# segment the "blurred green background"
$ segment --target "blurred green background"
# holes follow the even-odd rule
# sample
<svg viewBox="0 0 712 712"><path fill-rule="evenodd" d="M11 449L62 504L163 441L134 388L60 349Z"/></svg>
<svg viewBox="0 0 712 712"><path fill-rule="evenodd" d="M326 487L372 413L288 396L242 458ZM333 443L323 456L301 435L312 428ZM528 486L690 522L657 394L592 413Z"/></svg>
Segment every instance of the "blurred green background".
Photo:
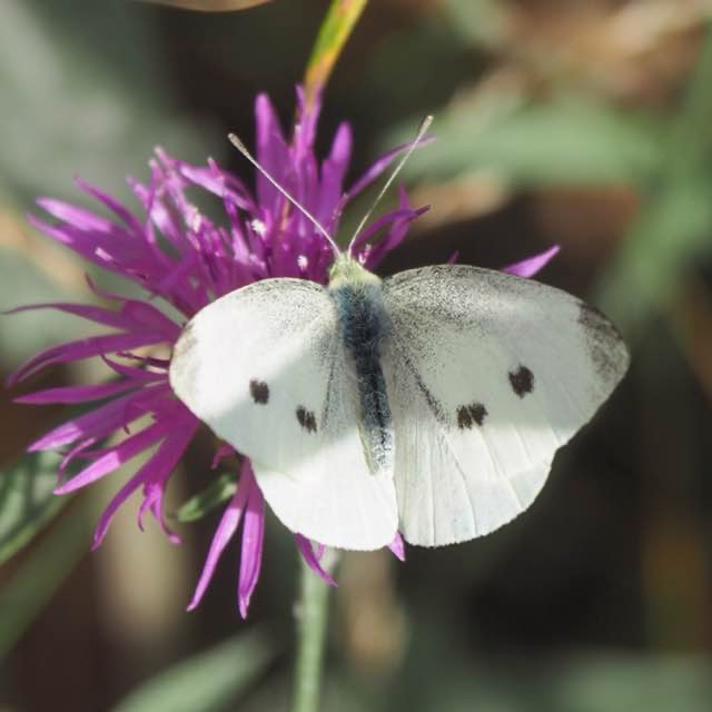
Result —
<svg viewBox="0 0 712 712"><path fill-rule="evenodd" d="M559 242L562 254L539 278L595 302L618 323L633 351L632 369L610 403L556 459L550 481L530 511L489 538L439 550L409 549L406 565L383 553L346 556L332 607L324 708L325 712L524 712L701 711L712 710L712 40L707 0L378 0L370 4L331 79L322 122L323 149L340 119L351 119L357 136L353 176L432 112L438 141L415 156L405 175L415 205L432 204L383 272L447 260L456 249L462 262L497 268ZM253 142L253 98L260 90L271 94L287 126L293 114L294 92L328 3L322 0L278 0L242 13L206 16L123 0L3 0L0 32L0 308L53 299L90 300L82 264L29 229L23 218L37 195L81 200L71 181L78 174L132 203L124 176L145 177L154 145L197 163L212 155L248 179L252 172L224 140L228 129ZM99 552L89 554L93 522L122 476L76 498L35 540L0 568L0 711L61 710L287 710L294 645L292 616L298 566L290 534L270 520L263 572L247 624L236 612L237 550L225 557L206 600L196 613L184 613L218 515L182 527L184 547L172 548L154 528L140 534L128 504ZM60 410L16 406L1 393L0 496L0 554L13 524L8 477L27 443L62 417ZM0 318L0 370L4 375L35 350L81 334L81 325L52 313ZM177 505L191 493L204 457L195 451L174 480L172 498ZM92 378L89 366L51 372L41 386ZM32 497L45 498L53 478L38 477Z"/></svg>

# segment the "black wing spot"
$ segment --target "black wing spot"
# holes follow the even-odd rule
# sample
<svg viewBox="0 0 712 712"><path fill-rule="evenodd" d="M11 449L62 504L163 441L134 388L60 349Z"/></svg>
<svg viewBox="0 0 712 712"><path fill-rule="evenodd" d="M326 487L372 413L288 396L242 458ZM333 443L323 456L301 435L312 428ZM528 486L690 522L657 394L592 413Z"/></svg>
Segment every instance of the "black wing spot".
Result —
<svg viewBox="0 0 712 712"><path fill-rule="evenodd" d="M249 384L251 397L256 404L267 404L269 397L269 387L266 382L252 379Z"/></svg>
<svg viewBox="0 0 712 712"><path fill-rule="evenodd" d="M467 429L471 429L475 423L479 426L483 425L485 418L488 414L486 407L480 403L473 403L471 404L458 407L457 412L457 417L458 427L462 430Z"/></svg>
<svg viewBox="0 0 712 712"><path fill-rule="evenodd" d="M315 416L312 411L308 411L305 407L301 405L296 408L296 416L297 420L303 429L304 429L309 433L313 433L317 431L317 425Z"/></svg>
<svg viewBox="0 0 712 712"><path fill-rule="evenodd" d="M520 365L516 372L509 372L509 378L511 386L514 392L521 398L533 391L534 381L534 376L531 370L524 365Z"/></svg>

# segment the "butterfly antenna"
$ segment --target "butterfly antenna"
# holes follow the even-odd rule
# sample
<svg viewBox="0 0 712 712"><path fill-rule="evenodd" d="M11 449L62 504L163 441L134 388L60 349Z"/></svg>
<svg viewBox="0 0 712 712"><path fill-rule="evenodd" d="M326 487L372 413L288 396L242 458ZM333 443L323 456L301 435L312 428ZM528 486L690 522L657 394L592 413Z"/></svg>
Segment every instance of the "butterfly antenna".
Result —
<svg viewBox="0 0 712 712"><path fill-rule="evenodd" d="M431 126L433 119L433 115L428 115L422 121L415 138L392 172L354 232L348 246L347 253L350 257L352 248L357 238L370 218L376 208L420 142Z"/></svg>
<svg viewBox="0 0 712 712"><path fill-rule="evenodd" d="M288 201L304 215L325 238L332 248L336 256L341 255L341 251L333 238L315 216L284 188L278 182L252 155L237 135L233 133L228 133L228 139L233 145Z"/></svg>

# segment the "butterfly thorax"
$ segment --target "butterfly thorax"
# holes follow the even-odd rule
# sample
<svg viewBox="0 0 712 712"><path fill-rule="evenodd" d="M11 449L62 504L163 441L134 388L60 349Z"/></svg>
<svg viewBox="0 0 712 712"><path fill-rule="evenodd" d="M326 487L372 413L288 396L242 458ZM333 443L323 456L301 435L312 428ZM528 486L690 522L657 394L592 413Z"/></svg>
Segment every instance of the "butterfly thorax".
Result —
<svg viewBox="0 0 712 712"><path fill-rule="evenodd" d="M390 469L392 463L393 443L392 419L381 362L381 345L388 327L379 279L352 260L343 259L341 263L337 262L332 270L329 292L337 308L342 338L356 375L360 410L359 427L366 458L372 471L376 472Z"/></svg>

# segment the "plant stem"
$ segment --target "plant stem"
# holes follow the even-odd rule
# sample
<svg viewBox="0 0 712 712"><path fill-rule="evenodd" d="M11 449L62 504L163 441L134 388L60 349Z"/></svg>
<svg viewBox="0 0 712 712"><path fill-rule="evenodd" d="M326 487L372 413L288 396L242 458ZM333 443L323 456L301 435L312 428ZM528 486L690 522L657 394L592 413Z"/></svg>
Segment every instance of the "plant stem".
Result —
<svg viewBox="0 0 712 712"><path fill-rule="evenodd" d="M329 591L330 587L317 576L300 557L301 571L301 587L300 600L296 611L298 644L293 695L294 702L292 712L318 712L328 614ZM326 568L327 561L322 561L322 565ZM324 559L329 555L328 551Z"/></svg>
<svg viewBox="0 0 712 712"><path fill-rule="evenodd" d="M310 58L308 62L304 81L307 97L307 102L310 107L325 85L345 45L367 4L367 0L332 0L330 7L320 29Z"/></svg>

